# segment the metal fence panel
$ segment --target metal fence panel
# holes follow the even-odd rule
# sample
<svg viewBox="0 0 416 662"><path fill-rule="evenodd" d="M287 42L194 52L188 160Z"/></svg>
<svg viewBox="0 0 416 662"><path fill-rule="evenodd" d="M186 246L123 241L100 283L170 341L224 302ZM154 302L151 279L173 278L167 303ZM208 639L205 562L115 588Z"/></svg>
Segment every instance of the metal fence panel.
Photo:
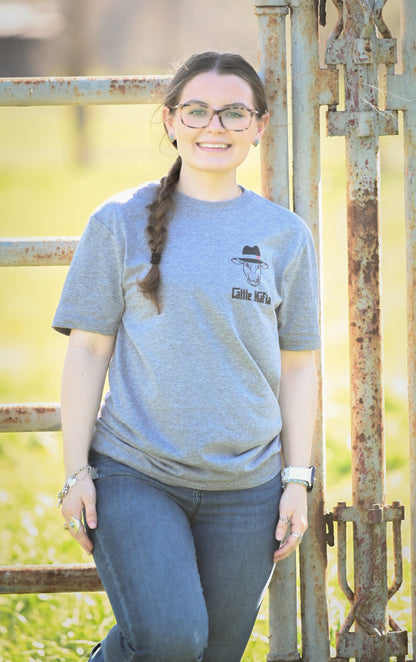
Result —
<svg viewBox="0 0 416 662"><path fill-rule="evenodd" d="M385 662L394 656L400 662L407 656L407 632L402 631L388 613L388 602L402 583L401 523L405 512L399 501L386 506L382 338L380 317L379 136L398 132L398 111L403 112L404 122L406 202L409 417L410 426L412 622L414 652L416 648L416 185L416 9L414 0L401 0L402 18L403 74L395 73L396 43L382 17L386 0L333 0L338 12L337 22L326 46L326 70L319 69L318 10L324 14L325 0L254 0L259 36L260 74L265 83L271 117L270 128L262 145L262 187L265 196L294 210L306 220L313 234L319 257L321 253L320 203L320 142L319 105L328 105L327 126L329 135L346 137L347 193L352 422L353 500L351 507L341 501L329 515L325 511L325 473L324 412L318 418L313 453L320 479L309 503L311 525L300 550L300 578L302 626L302 659L306 662L323 662L330 659L326 594L326 544L332 544L331 520L337 521L338 569L339 583L350 604L349 613L337 636L337 662L355 659L361 662ZM157 103L169 76L0 79L0 105L11 106ZM299 660L297 622L297 571L295 555L278 565L270 590L270 662ZM74 566L0 567L0 593L103 590L94 566ZM79 238L9 238L0 242L0 266L69 265ZM60 403L0 405L0 431L60 430ZM346 567L347 529L352 524L354 536L354 587L348 585ZM393 526L394 572L392 584L387 584L386 525ZM338 67L345 71L345 109L339 110ZM386 109L379 109L380 65L385 67ZM293 170L289 163L290 145L293 153ZM320 367L322 405L322 356ZM290 72L286 51L290 50ZM282 610L282 593L286 599Z"/></svg>

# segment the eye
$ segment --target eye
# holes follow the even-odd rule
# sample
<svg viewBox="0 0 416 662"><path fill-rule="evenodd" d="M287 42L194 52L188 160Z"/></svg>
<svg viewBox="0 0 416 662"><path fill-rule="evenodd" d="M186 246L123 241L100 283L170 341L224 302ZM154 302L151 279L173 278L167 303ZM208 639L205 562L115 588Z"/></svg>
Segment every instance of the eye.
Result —
<svg viewBox="0 0 416 662"><path fill-rule="evenodd" d="M191 106L186 106L185 105L184 110L186 114L187 115L191 117L198 117L203 118L209 115L208 110L206 107L193 105Z"/></svg>
<svg viewBox="0 0 416 662"><path fill-rule="evenodd" d="M229 107L231 108L227 108L222 111L222 115L230 119L238 119L245 118L249 114L247 109L243 107Z"/></svg>

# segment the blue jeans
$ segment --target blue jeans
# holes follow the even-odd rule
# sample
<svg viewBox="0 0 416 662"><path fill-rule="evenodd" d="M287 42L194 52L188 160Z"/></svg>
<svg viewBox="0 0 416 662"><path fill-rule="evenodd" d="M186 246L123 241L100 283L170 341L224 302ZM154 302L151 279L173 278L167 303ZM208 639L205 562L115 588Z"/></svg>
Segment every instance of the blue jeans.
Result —
<svg viewBox="0 0 416 662"><path fill-rule="evenodd" d="M94 453L91 462L100 474L96 481L98 522L98 529L89 532L94 543L94 559L114 612L116 623L102 643L102 651L105 662L239 662L251 633L262 599L273 569L273 554L277 546L274 536L281 490L280 474L266 484L250 489L226 491L204 491L166 485L107 457Z"/></svg>

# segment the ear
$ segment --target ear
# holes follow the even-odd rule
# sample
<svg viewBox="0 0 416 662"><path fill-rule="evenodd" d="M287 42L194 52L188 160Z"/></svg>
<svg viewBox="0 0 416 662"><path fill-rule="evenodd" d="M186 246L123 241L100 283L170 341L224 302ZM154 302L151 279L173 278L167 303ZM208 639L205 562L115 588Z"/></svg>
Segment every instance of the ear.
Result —
<svg viewBox="0 0 416 662"><path fill-rule="evenodd" d="M166 106L164 106L162 113L162 117L165 127L166 132L170 136L174 136L175 134L173 127L174 113L172 113L171 109Z"/></svg>
<svg viewBox="0 0 416 662"><path fill-rule="evenodd" d="M257 129L255 139L258 145L259 141L260 142L267 127L268 126L270 117L268 112L265 112L260 118L257 122Z"/></svg>

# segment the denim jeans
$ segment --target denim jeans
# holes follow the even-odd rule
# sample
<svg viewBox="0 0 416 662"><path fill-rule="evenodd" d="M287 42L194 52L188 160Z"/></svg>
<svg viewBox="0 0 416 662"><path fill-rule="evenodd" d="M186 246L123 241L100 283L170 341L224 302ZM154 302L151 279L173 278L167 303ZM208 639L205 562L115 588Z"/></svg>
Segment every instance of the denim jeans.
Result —
<svg viewBox="0 0 416 662"><path fill-rule="evenodd" d="M280 475L263 485L251 489L222 491L206 491L166 485L107 457L94 453L91 462L100 474L96 481L98 528L89 532L94 543L94 559L114 612L116 623L102 643L102 651L105 662L239 662L249 638L266 588L273 570L273 554L277 546L274 536L281 490Z"/></svg>

